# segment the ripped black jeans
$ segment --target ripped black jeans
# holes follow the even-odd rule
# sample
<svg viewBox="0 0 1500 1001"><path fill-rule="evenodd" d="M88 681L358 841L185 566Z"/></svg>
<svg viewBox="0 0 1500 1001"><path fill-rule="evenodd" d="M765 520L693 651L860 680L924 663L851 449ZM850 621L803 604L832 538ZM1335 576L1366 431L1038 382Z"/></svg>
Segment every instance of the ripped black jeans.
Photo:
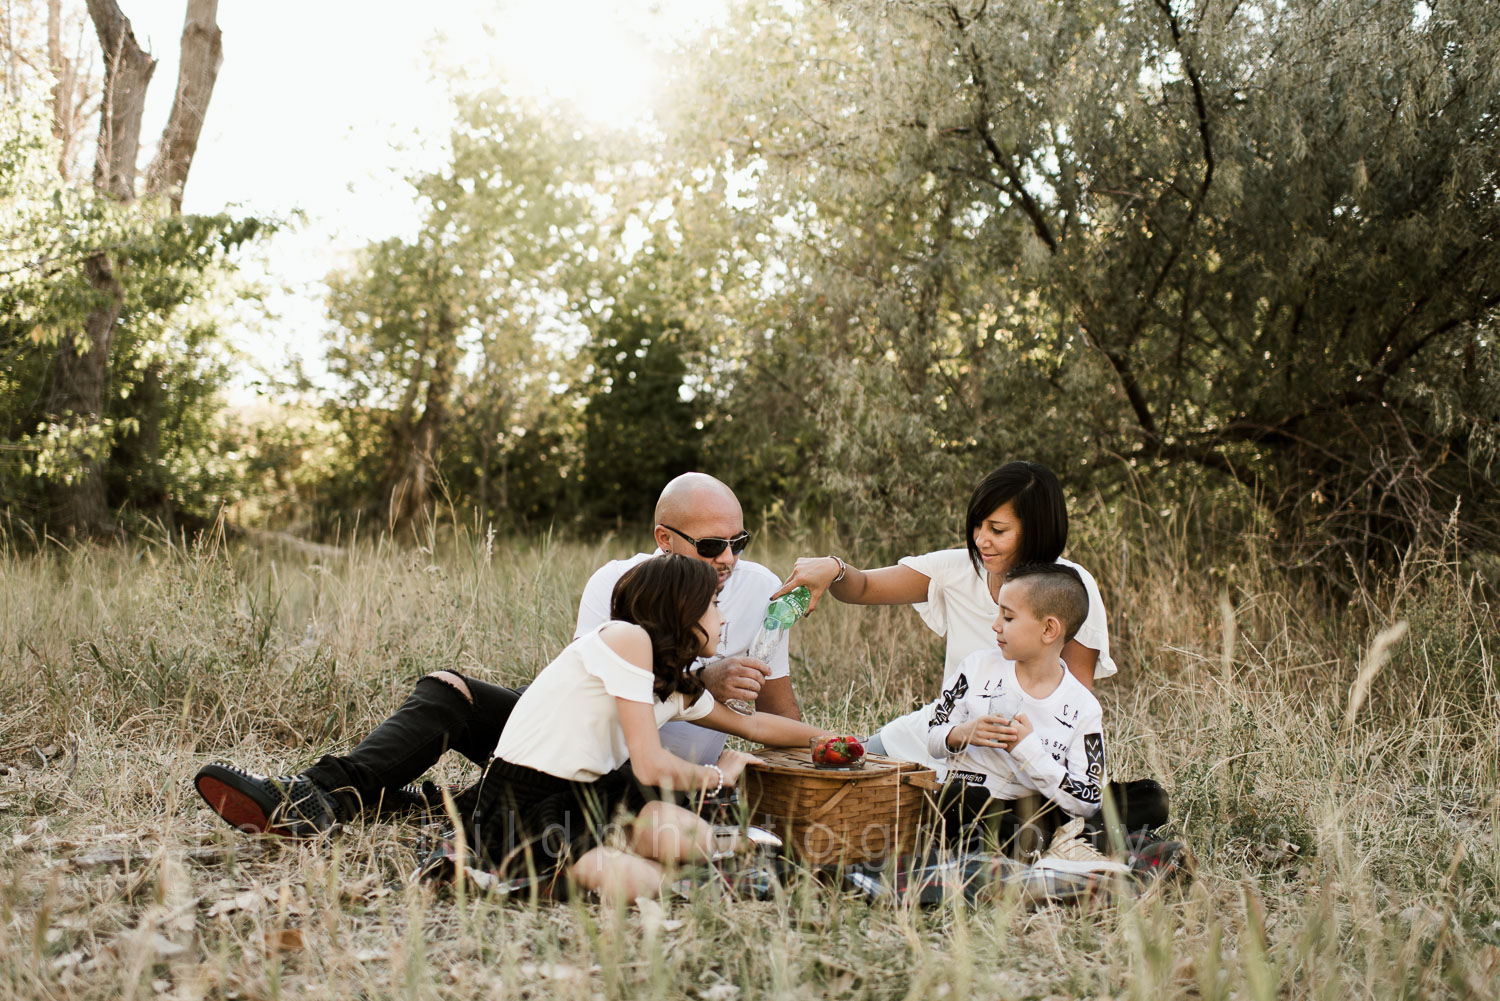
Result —
<svg viewBox="0 0 1500 1001"><path fill-rule="evenodd" d="M521 692L460 675L473 698L472 704L455 686L430 676L422 677L401 707L345 755L325 755L304 773L335 796L345 821L364 810L398 798L398 791L424 774L449 750L454 750L483 768L491 759L504 726Z"/></svg>

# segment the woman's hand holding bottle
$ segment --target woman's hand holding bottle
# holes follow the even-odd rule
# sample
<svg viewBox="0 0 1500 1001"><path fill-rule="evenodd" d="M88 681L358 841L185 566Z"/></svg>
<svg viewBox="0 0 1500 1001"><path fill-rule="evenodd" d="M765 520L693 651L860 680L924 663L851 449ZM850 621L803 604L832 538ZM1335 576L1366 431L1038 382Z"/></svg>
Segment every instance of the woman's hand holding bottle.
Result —
<svg viewBox="0 0 1500 1001"><path fill-rule="evenodd" d="M797 559L791 573L786 579L780 589L772 595L772 600L789 593L802 585L807 587L811 594L808 611L814 610L822 596L844 569L844 565L831 555L822 557L804 557Z"/></svg>

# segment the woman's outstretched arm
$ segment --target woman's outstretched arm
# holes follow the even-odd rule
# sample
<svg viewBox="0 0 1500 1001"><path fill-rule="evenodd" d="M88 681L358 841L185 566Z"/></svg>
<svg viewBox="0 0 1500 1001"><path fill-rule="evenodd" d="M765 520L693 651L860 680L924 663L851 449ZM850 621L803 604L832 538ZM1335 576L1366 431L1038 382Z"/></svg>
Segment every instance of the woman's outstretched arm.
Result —
<svg viewBox="0 0 1500 1001"><path fill-rule="evenodd" d="M800 586L807 586L811 592L810 609L815 608L825 591L843 603L868 605L910 604L927 600L930 577L909 567L898 565L869 570L862 570L846 563L841 564L834 556L799 558L782 587L772 596L773 600ZM842 571L843 579L834 582Z"/></svg>

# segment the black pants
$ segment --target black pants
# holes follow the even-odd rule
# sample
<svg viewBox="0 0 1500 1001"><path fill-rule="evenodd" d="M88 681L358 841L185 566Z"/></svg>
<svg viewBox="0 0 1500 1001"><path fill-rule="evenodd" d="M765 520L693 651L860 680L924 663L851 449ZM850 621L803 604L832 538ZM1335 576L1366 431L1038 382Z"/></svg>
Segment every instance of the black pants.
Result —
<svg viewBox="0 0 1500 1001"><path fill-rule="evenodd" d="M496 758L489 763L478 781L454 799L470 844L487 865L514 875L551 872L606 841L610 825L639 812L646 803L661 796L660 791L639 785L627 765L590 782L570 781Z"/></svg>
<svg viewBox="0 0 1500 1001"><path fill-rule="evenodd" d="M395 792L420 777L451 748L482 767L491 759L503 728L519 696L519 691L470 678L463 679L474 699L471 704L455 687L432 677L422 677L404 704L346 755L326 755L304 773L337 797L344 820L393 797Z"/></svg>
<svg viewBox="0 0 1500 1001"><path fill-rule="evenodd" d="M1038 794L1016 800L996 800L984 787L956 781L945 784L937 797L944 845L957 849L995 851L1019 857L1046 848L1054 831L1073 819L1064 811ZM1167 822L1169 802L1165 789L1152 779L1109 783L1104 787L1105 807L1084 824L1083 836L1102 852L1119 851L1127 835L1154 830ZM1107 829L1107 819L1112 809L1119 822L1114 830Z"/></svg>

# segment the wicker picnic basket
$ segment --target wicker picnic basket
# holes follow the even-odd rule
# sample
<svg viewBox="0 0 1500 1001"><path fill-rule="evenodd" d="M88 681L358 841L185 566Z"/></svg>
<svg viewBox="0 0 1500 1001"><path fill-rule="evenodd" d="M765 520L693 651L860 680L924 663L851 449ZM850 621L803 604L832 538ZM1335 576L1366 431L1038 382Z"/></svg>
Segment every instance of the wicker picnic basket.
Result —
<svg viewBox="0 0 1500 1001"><path fill-rule="evenodd" d="M797 748L760 749L755 752L766 764L752 764L746 771L747 802L753 816L783 839L790 850L803 862L816 865L875 861L913 851L921 829L932 816L931 790L935 787L934 772L914 764L880 756L867 755L865 767L855 770L823 770L812 765L808 746Z"/></svg>

